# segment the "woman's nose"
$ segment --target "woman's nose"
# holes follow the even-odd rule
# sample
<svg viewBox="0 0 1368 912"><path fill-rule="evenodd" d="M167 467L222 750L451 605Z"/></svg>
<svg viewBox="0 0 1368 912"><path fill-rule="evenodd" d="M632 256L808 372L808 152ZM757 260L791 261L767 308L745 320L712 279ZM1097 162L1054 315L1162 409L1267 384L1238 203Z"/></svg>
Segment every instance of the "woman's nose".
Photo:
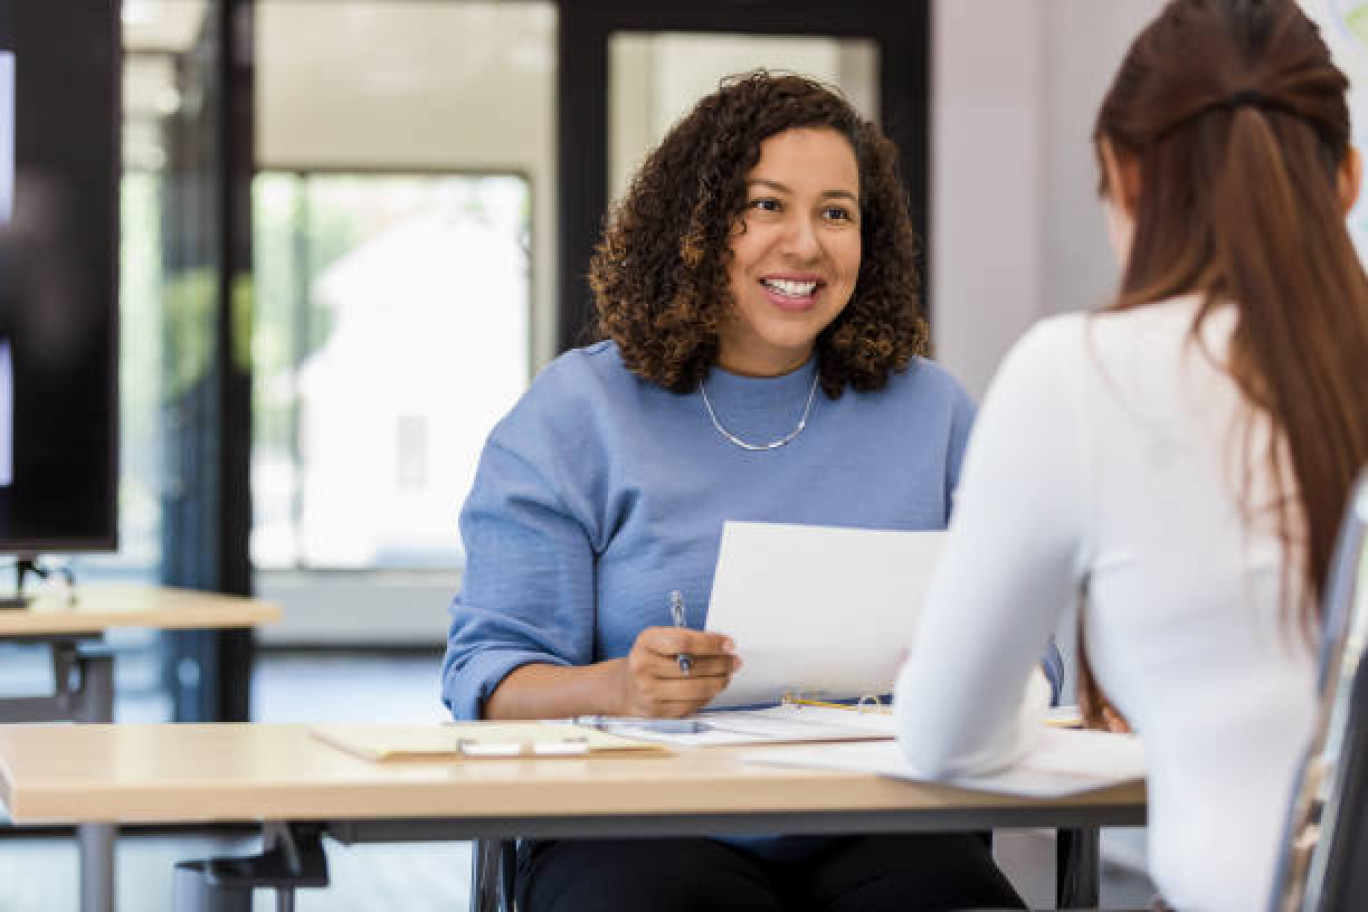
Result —
<svg viewBox="0 0 1368 912"><path fill-rule="evenodd" d="M782 253L803 261L809 261L819 258L821 254L821 247L816 227L810 218L803 217L794 217L785 227Z"/></svg>

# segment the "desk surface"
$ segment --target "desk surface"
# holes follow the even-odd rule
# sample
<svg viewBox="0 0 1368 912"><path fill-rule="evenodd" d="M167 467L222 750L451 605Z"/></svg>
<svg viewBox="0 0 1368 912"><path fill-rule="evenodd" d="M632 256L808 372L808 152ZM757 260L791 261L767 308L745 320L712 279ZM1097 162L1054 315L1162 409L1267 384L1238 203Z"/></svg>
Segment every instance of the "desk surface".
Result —
<svg viewBox="0 0 1368 912"><path fill-rule="evenodd" d="M622 818L702 821L731 814L771 822L801 814L813 830L812 817L842 815L848 821L873 812L895 812L948 827L1131 824L1143 822L1144 785L1133 784L1064 799L1021 799L897 781L866 774L772 767L744 762L743 756L764 748L704 748L663 755L598 755L587 758L370 762L331 747L312 736L308 725L0 726L0 796L17 824L89 821L173 823L279 820L487 819L559 821Z"/></svg>
<svg viewBox="0 0 1368 912"><path fill-rule="evenodd" d="M130 584L80 586L77 590L78 599L73 603L56 595L44 594L26 608L0 610L0 637L48 636L67 634L98 634L115 627L152 627L166 629L201 629L247 627L278 620L280 612L279 606L255 599L189 590Z"/></svg>

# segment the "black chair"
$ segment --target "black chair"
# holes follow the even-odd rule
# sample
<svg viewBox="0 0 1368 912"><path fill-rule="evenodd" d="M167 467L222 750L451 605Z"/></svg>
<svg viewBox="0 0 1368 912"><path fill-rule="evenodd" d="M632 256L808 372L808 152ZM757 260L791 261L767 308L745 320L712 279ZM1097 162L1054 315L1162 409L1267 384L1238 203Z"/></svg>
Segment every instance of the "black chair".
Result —
<svg viewBox="0 0 1368 912"><path fill-rule="evenodd" d="M1362 662L1368 631L1368 472L1362 471L1349 499L1324 600L1325 633L1321 653L1320 675L1321 709L1317 731L1307 755L1289 813L1283 854L1275 880L1269 912L1343 912L1368 908L1368 748L1368 662Z"/></svg>
<svg viewBox="0 0 1368 912"><path fill-rule="evenodd" d="M514 878L516 867L516 844L515 840L495 839L478 839L473 841L471 846L472 866L470 912L515 912L514 891Z"/></svg>

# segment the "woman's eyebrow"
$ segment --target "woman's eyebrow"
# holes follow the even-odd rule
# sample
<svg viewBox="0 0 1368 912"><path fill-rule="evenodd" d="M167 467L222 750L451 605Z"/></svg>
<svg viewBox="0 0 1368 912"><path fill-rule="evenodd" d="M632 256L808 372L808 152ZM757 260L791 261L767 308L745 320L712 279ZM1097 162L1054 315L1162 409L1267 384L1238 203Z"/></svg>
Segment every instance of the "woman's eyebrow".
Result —
<svg viewBox="0 0 1368 912"><path fill-rule="evenodd" d="M763 178L755 178L747 181L747 187L763 186L784 194L791 194L791 189L786 185L780 182Z"/></svg>
<svg viewBox="0 0 1368 912"><path fill-rule="evenodd" d="M764 178L754 178L747 181L747 187L763 186L780 193L792 195L792 191L788 186L780 182ZM840 197L858 203L858 199L855 194L845 190L834 189L825 191L821 194L822 198Z"/></svg>

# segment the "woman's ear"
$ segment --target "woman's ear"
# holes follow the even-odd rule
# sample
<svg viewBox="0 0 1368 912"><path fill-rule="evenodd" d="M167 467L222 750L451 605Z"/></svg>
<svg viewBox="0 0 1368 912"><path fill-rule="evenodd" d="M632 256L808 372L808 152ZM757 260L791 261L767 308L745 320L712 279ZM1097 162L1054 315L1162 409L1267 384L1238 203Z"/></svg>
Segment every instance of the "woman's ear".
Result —
<svg viewBox="0 0 1368 912"><path fill-rule="evenodd" d="M1362 159L1357 147L1352 144L1348 146L1337 177L1337 190L1341 208L1345 216L1352 209L1360 193L1362 177Z"/></svg>
<svg viewBox="0 0 1368 912"><path fill-rule="evenodd" d="M1139 166L1132 156L1118 156L1109 140L1104 137L1099 142L1100 156L1106 177L1107 196L1117 205L1127 217L1134 219L1140 190Z"/></svg>
<svg viewBox="0 0 1368 912"><path fill-rule="evenodd" d="M1105 193L1102 199L1109 238L1118 262L1124 271L1127 267L1133 242L1139 185L1138 170L1133 163L1119 162L1109 142L1104 137L1099 144L1099 153L1105 176Z"/></svg>

